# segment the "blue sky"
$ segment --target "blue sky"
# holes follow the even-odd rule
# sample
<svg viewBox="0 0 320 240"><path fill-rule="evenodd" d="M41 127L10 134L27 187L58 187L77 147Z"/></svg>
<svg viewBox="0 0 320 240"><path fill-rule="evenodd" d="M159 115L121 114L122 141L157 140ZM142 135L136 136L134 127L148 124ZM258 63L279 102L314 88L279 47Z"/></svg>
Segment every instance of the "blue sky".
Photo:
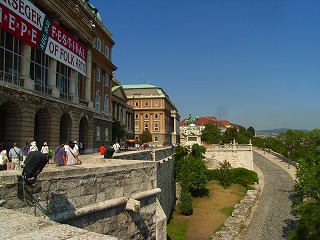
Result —
<svg viewBox="0 0 320 240"><path fill-rule="evenodd" d="M115 73L117 79L124 84L134 84L149 83L163 88L174 102L183 120L189 113L195 116L214 116L246 127L253 126L256 130L278 128L306 129L311 130L320 127L320 0L306 0L302 1L242 0L90 0L90 3L97 7L103 19L103 23L112 34L116 44L113 49L112 61L119 68Z"/></svg>

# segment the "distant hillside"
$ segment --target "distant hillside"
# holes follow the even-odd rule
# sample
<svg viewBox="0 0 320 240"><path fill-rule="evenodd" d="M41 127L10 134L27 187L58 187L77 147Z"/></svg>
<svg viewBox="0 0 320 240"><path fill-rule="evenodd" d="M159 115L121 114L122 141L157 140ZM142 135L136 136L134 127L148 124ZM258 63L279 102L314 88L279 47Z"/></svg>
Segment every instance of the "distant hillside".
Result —
<svg viewBox="0 0 320 240"><path fill-rule="evenodd" d="M278 129L262 130L257 130L256 133L258 135L262 134L267 135L277 135L279 134L287 131L290 130L289 128L276 128ZM304 132L308 132L308 130L295 129L290 129L292 130L300 131Z"/></svg>

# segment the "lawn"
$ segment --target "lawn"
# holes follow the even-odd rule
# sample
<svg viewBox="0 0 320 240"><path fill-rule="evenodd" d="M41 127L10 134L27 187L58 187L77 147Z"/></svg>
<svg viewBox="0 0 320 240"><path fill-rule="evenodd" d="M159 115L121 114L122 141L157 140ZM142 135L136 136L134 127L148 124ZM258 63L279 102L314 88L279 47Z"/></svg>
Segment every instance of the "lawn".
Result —
<svg viewBox="0 0 320 240"><path fill-rule="evenodd" d="M219 185L219 183L215 181L211 181L207 184L208 196L193 198L193 215L189 216L185 216L179 215L178 208L176 208L170 221L167 227L168 233L168 239L175 240L208 240L213 238L211 236L223 226L224 222L231 214L235 205L246 195L246 188L239 185L233 185L229 188L225 189Z"/></svg>

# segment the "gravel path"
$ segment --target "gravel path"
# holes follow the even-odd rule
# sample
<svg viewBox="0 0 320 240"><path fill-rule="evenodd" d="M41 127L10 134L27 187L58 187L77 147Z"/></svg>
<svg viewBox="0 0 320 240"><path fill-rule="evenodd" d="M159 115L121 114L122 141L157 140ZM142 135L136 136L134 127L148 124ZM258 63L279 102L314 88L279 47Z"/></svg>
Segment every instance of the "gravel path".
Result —
<svg viewBox="0 0 320 240"><path fill-rule="evenodd" d="M251 220L248 229L244 230L243 239L246 240L267 240L286 239L288 231L294 226L294 217L291 213L291 201L294 191L293 192L294 181L292 177L285 168L286 164L273 163L275 158L269 154L268 156L254 152L254 162L259 171L262 181L262 192Z"/></svg>

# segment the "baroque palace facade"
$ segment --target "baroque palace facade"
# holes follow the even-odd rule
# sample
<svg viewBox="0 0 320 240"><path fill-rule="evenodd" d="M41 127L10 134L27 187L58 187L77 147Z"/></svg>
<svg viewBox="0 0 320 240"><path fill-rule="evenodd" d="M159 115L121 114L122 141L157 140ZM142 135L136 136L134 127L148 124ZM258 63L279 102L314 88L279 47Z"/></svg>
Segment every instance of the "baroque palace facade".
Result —
<svg viewBox="0 0 320 240"><path fill-rule="evenodd" d="M123 88L127 96L129 105L133 107L134 111L134 126L135 140L139 140L140 135L144 130L149 130L152 136L152 142L148 143L154 146L170 146L174 144L180 143L179 122L180 116L177 109L172 101L162 88L148 84L138 84L134 85L123 85Z"/></svg>
<svg viewBox="0 0 320 240"><path fill-rule="evenodd" d="M113 73L117 68L112 62L112 48L115 44L110 33L103 24L97 9L85 0L36 0L32 1L22 0L17 1L1 0L0 5L0 72L0 145L7 149L16 141L21 147L26 141L37 141L39 147L46 141L51 146L56 147L61 141L76 140L84 143L87 152L95 152L101 144L107 144L112 141L112 117L118 117L126 127L127 131L133 135L133 121L133 108L126 103L126 97L121 95L118 88L111 89L117 85L113 77Z"/></svg>

